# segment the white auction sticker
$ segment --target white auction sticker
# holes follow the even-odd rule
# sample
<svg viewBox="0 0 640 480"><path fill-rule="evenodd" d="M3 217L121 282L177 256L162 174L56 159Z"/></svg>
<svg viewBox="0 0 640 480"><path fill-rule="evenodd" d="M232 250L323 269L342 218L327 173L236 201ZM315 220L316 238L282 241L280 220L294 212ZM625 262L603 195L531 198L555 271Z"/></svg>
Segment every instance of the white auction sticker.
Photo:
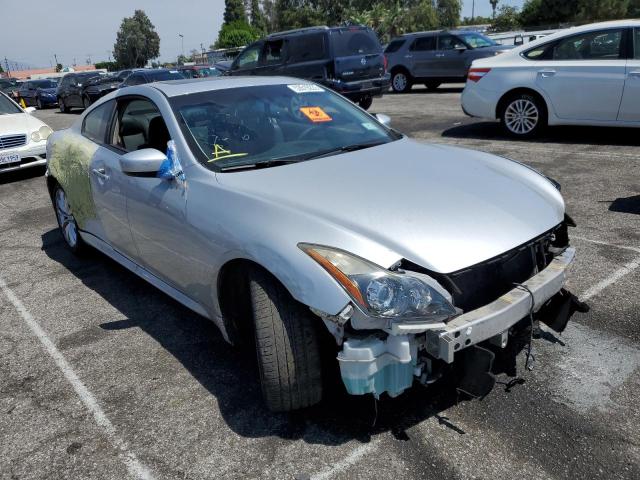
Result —
<svg viewBox="0 0 640 480"><path fill-rule="evenodd" d="M324 92L324 89L316 85L310 84L291 84L286 86L296 93L300 94L305 93L320 92Z"/></svg>
<svg viewBox="0 0 640 480"><path fill-rule="evenodd" d="M365 129L370 130L377 130L377 128L374 124L367 122L361 124Z"/></svg>

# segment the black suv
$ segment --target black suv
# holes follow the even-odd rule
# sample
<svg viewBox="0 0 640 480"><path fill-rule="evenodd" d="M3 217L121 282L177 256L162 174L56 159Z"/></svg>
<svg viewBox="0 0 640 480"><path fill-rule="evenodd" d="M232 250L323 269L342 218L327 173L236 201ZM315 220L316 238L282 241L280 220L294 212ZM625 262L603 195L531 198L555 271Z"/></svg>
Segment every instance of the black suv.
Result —
<svg viewBox="0 0 640 480"><path fill-rule="evenodd" d="M226 75L282 75L302 78L314 81L338 92L367 109L371 106L373 97L381 95L389 89L390 77L386 70L386 60L377 36L370 28L361 26L335 27L331 28L325 26L294 30L272 34L246 47L234 61Z"/></svg>
<svg viewBox="0 0 640 480"><path fill-rule="evenodd" d="M91 72L69 73L64 76L60 81L57 88L56 95L59 108L61 112L66 113L70 111L72 107L86 108L84 94L84 90L88 82L96 77L105 76L104 72L96 71Z"/></svg>
<svg viewBox="0 0 640 480"><path fill-rule="evenodd" d="M134 70L126 79L121 86L130 86L150 83L158 81L177 80L186 78L181 73L176 70L162 69L144 69L140 70Z"/></svg>

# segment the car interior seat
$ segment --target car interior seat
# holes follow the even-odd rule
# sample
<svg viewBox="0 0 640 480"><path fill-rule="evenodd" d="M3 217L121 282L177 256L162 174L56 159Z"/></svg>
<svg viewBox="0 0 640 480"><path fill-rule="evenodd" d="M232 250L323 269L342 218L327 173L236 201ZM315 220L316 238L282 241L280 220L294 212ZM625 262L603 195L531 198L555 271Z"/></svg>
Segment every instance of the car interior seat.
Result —
<svg viewBox="0 0 640 480"><path fill-rule="evenodd" d="M159 115L152 118L149 123L147 140L146 144L140 146L139 148L153 148L166 154L168 141L171 140L170 134L162 117Z"/></svg>
<svg viewBox="0 0 640 480"><path fill-rule="evenodd" d="M131 151L139 149L140 145L144 145L147 141L145 129L141 122L135 118L125 115L122 119L120 124L119 133L121 144L127 151Z"/></svg>

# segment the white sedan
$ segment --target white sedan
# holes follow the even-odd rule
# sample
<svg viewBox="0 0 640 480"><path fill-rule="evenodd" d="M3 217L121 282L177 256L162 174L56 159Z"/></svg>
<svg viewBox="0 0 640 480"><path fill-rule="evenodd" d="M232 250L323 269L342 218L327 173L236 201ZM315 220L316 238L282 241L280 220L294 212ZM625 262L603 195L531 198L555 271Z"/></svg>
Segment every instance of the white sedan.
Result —
<svg viewBox="0 0 640 480"><path fill-rule="evenodd" d="M561 31L498 56L475 61L470 68L466 86L462 96L462 108L469 116L500 120L507 132L518 137L534 136L548 125L582 125L640 127L640 20L622 20L588 25Z"/></svg>
<svg viewBox="0 0 640 480"><path fill-rule="evenodd" d="M0 174L12 171L46 164L46 140L52 132L51 128L30 114L36 109L32 107L23 109L6 95L0 92Z"/></svg>

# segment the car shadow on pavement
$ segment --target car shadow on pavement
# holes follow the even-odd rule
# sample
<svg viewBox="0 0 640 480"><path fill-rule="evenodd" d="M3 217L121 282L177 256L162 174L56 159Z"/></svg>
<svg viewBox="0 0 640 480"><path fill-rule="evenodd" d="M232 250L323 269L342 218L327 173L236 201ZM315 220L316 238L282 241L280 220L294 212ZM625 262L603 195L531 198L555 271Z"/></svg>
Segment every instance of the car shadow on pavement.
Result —
<svg viewBox="0 0 640 480"><path fill-rule="evenodd" d="M42 249L47 256L64 267L83 283L121 313L126 319L103 323L98 326L106 333L133 328L140 328L180 362L183 367L211 394L215 396L222 416L229 427L240 436L254 438L274 435L284 439L301 440L311 444L340 445L353 440L368 442L375 435L388 431L401 440L406 436L405 430L431 417L461 434L465 433L446 418L442 412L463 400L453 389L443 386L432 386L427 389L418 385L394 399L386 398L376 402L372 396L351 396L346 393L338 377L328 386L324 401L317 406L296 412L283 414L269 412L262 402L255 355L252 348L235 348L228 344L212 322L192 312L112 260L95 251L89 251L84 258L79 258L67 250L59 231L55 229L42 234ZM175 373L164 370L171 368L159 363L158 376L166 375L166 381L171 382Z"/></svg>
<svg viewBox="0 0 640 480"><path fill-rule="evenodd" d="M417 94L424 94L428 95L437 94L461 94L465 87L453 87L441 86L434 90L431 90L427 88L421 87L423 88L419 88L414 87L408 92L400 94L396 94L394 95Z"/></svg>
<svg viewBox="0 0 640 480"><path fill-rule="evenodd" d="M619 198L615 199L609 206L609 211L621 213L626 213L640 215L640 195L636 195L631 197Z"/></svg>
<svg viewBox="0 0 640 480"><path fill-rule="evenodd" d="M0 184L6 184L25 180L37 177L43 176L45 172L46 168L45 166L36 166L38 167L33 167L22 170L17 170L6 173L1 173L0 169Z"/></svg>
<svg viewBox="0 0 640 480"><path fill-rule="evenodd" d="M523 142L591 145L638 146L640 142L638 135L638 129L630 128L558 126L549 127L541 136L531 139L517 139L506 134L503 130L499 122L472 121L472 123L466 123L458 125L443 131L442 136L452 138L501 141L518 141Z"/></svg>

